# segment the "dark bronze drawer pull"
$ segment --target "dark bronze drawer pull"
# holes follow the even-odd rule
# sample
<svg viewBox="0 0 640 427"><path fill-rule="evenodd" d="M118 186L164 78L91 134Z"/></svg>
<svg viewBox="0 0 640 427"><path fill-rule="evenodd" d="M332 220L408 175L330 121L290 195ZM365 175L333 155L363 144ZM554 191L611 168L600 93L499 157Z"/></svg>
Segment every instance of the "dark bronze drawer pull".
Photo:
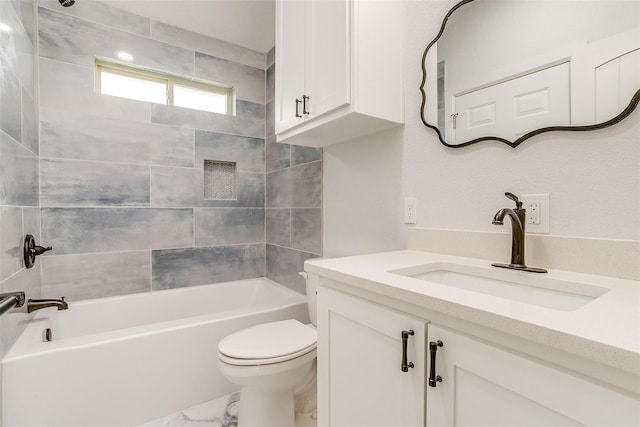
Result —
<svg viewBox="0 0 640 427"><path fill-rule="evenodd" d="M413 329L408 331L401 331L402 345L402 363L401 368L402 372L408 372L408 369L414 367L414 364L411 362L407 362L407 347L408 337L414 335Z"/></svg>
<svg viewBox="0 0 640 427"><path fill-rule="evenodd" d="M443 347L443 342L439 340L436 342L429 342L430 360L430 372L428 382L429 387L436 387L437 382L442 382L442 377L436 374L436 355L438 347Z"/></svg>

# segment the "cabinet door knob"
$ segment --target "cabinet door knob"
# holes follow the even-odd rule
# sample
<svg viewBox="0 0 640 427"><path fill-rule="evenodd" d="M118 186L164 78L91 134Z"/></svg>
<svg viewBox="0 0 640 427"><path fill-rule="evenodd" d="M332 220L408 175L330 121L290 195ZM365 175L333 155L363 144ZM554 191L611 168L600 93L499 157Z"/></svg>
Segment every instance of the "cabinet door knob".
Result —
<svg viewBox="0 0 640 427"><path fill-rule="evenodd" d="M442 377L436 374L436 355L438 347L443 347L443 342L439 340L435 342L429 342L430 360L430 372L428 382L429 387L436 387L437 383L442 381Z"/></svg>
<svg viewBox="0 0 640 427"><path fill-rule="evenodd" d="M407 362L407 349L408 337L414 335L414 330L407 331L401 331L402 345L402 357L401 372L408 372L408 369L414 367L414 364L411 362Z"/></svg>
<svg viewBox="0 0 640 427"><path fill-rule="evenodd" d="M311 98L303 94L303 115L308 115L310 114L308 110L308 105L307 101Z"/></svg>
<svg viewBox="0 0 640 427"><path fill-rule="evenodd" d="M295 107L295 117L298 118L303 116L299 113L299 106L302 101L298 99L295 99L296 106Z"/></svg>

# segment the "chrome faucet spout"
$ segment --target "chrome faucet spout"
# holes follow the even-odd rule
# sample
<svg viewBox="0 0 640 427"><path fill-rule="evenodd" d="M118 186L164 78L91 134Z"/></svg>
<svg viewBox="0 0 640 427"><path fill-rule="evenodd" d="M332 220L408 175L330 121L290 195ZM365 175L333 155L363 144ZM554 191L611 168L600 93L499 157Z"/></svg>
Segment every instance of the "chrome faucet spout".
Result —
<svg viewBox="0 0 640 427"><path fill-rule="evenodd" d="M66 297L61 297L61 299L29 299L27 302L27 312L30 313L34 311L49 307L57 307L57 310L68 310L68 303L63 299Z"/></svg>
<svg viewBox="0 0 640 427"><path fill-rule="evenodd" d="M506 197L516 202L516 209L504 208L499 210L494 216L491 224L498 225L503 225L504 218L507 216L511 219L512 233L511 259L509 264L494 263L493 266L533 272L543 273L547 270L531 267L527 267L525 263L525 236L526 210L522 207L522 203L516 196L511 193L505 193Z"/></svg>

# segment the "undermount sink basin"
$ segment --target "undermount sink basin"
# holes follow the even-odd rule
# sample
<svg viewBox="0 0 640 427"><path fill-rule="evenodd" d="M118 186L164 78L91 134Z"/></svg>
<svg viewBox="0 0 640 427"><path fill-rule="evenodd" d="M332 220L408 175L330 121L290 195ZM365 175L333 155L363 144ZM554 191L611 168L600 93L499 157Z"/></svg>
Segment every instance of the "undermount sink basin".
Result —
<svg viewBox="0 0 640 427"><path fill-rule="evenodd" d="M456 288L561 311L572 311L581 307L606 293L608 289L588 284L553 279L537 274L505 270L478 268L459 264L443 263L434 263L420 266L397 270L388 272Z"/></svg>

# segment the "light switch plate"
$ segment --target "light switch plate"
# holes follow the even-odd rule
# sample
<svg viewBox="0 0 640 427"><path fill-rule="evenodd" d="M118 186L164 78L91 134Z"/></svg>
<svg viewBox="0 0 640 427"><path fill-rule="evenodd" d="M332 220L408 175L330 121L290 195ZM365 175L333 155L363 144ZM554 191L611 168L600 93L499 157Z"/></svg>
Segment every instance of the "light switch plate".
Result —
<svg viewBox="0 0 640 427"><path fill-rule="evenodd" d="M533 194L529 195L522 195L521 200L526 211L526 220L525 231L529 233L544 234L549 234L550 230L549 210L549 194Z"/></svg>

